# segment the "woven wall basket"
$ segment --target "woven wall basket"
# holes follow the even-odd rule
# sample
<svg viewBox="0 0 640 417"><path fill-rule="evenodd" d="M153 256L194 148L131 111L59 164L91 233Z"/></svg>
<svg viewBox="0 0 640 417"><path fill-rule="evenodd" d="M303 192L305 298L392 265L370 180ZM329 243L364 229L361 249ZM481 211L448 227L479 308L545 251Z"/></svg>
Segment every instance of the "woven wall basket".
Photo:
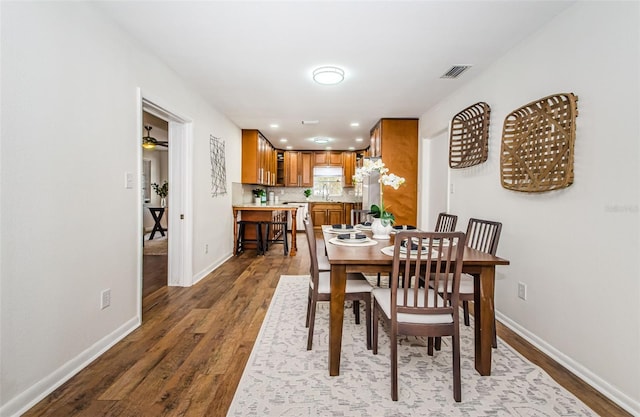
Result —
<svg viewBox="0 0 640 417"><path fill-rule="evenodd" d="M483 102L479 102L461 111L453 117L451 124L449 155L449 166L454 169L470 167L485 162L488 157L488 139L490 116L490 108L488 104Z"/></svg>
<svg viewBox="0 0 640 417"><path fill-rule="evenodd" d="M544 192L569 187L573 182L575 127L578 97L571 92L549 96L528 104L512 112L505 118L502 136L501 155L501 182L503 187L510 190L525 192Z"/></svg>

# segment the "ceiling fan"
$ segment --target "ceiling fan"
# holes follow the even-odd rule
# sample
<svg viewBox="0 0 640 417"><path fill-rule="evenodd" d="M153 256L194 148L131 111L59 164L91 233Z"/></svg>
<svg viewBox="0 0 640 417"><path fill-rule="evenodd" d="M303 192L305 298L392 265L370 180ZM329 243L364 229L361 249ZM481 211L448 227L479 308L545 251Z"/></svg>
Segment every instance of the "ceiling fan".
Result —
<svg viewBox="0 0 640 417"><path fill-rule="evenodd" d="M150 150L154 149L157 146L161 146L167 148L168 148L168 141L159 141L156 139L150 136L150 132L153 126L147 125L143 127L147 130L147 135L142 138L142 144L143 148Z"/></svg>

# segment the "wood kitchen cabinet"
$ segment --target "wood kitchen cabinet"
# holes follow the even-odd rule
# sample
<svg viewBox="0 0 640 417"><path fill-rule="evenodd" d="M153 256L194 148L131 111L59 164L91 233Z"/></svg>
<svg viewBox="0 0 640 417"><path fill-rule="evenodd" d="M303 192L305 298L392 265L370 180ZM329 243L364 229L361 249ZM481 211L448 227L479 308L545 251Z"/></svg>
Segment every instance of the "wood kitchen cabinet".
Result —
<svg viewBox="0 0 640 417"><path fill-rule="evenodd" d="M314 154L314 165L319 166L343 166L343 152L337 151L315 151Z"/></svg>
<svg viewBox="0 0 640 417"><path fill-rule="evenodd" d="M389 172L405 178L406 183L397 190L389 186L383 186L383 202L385 207L394 214L397 224L417 225L418 173L418 119L381 119L370 131L371 140L370 145L370 156L376 156L381 157Z"/></svg>
<svg viewBox="0 0 640 417"><path fill-rule="evenodd" d="M257 130L242 130L242 171L241 182L249 184L272 185L276 185L276 152L274 148L266 138Z"/></svg>
<svg viewBox="0 0 640 417"><path fill-rule="evenodd" d="M317 203L310 203L309 212L315 229L321 229L321 225L341 224L345 224L344 209L344 203L323 203L319 202Z"/></svg>
<svg viewBox="0 0 640 417"><path fill-rule="evenodd" d="M285 182L285 186L304 187L313 187L313 151L285 151L284 156Z"/></svg>
<svg viewBox="0 0 640 417"><path fill-rule="evenodd" d="M342 161L344 177L344 187L354 187L353 178L354 173L355 175L356 161L356 152L346 151L342 153Z"/></svg>

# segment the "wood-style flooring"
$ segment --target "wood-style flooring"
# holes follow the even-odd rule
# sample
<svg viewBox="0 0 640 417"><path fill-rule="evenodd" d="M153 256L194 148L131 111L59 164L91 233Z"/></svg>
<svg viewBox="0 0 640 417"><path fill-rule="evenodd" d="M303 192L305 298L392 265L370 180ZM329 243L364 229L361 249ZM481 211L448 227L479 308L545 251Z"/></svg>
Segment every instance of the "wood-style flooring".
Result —
<svg viewBox="0 0 640 417"><path fill-rule="evenodd" d="M144 257L143 325L137 329L27 412L26 417L44 416L85 417L112 416L135 417L182 416L212 417L225 416L281 274L299 275L308 273L309 257L304 234L298 233L298 256L283 257L280 245L276 245L263 257L251 250L231 259L191 288L168 287L157 281L163 273L152 269L155 262L160 269L164 261L164 276L166 280L166 256ZM522 354L537 364L599 414L605 416L631 416L503 326L499 324L498 335Z"/></svg>

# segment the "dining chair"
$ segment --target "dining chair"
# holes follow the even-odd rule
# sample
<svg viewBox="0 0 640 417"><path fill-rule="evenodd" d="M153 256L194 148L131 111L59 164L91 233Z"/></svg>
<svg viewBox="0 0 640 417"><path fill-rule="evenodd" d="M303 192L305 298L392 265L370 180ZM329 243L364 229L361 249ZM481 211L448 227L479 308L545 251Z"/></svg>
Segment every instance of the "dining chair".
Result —
<svg viewBox="0 0 640 417"><path fill-rule="evenodd" d="M315 230L314 232L314 238L316 246L316 253L318 261L318 268L319 272L330 271L330 264L328 258L326 254L326 250L322 250L321 248L318 248L317 241L315 238ZM308 211L303 220L303 226L305 221L309 221L313 229L313 222ZM305 232L306 234L306 229Z"/></svg>
<svg viewBox="0 0 640 417"><path fill-rule="evenodd" d="M317 302L322 301L330 301L331 292L330 281L330 271L319 272L318 263L317 250L314 230L310 219L304 219L304 225L309 249L310 259L310 273L306 322L306 326L309 330L307 344L307 350L311 350L312 346ZM366 341L367 349L371 349L371 291L372 287L363 274L359 273L348 273L346 282L345 301L352 301L355 314L356 325L360 323L359 307L359 301L363 301L365 306L366 324Z"/></svg>
<svg viewBox="0 0 640 417"><path fill-rule="evenodd" d="M439 232L450 232L454 231L457 223L457 215L448 214L443 212L438 215L434 231Z"/></svg>
<svg viewBox="0 0 640 417"><path fill-rule="evenodd" d="M391 288L374 288L372 292L373 299L372 348L375 355L378 351L378 322L381 318L389 329L390 343L391 375L391 394L393 402L398 400L398 349L397 336L402 335L427 336L427 355L434 356L434 337L452 336L452 347L453 395L456 402L461 402L460 346L459 329L459 302L458 293L462 264L464 233L460 232L443 233L431 232L403 231L396 234L393 256ZM434 284L452 288L452 292L440 294L433 289L425 286L420 287L415 279L398 280L399 276L426 276L433 271Z"/></svg>
<svg viewBox="0 0 640 417"><path fill-rule="evenodd" d="M469 218L466 234L466 246L489 254L496 255L497 249L502 227L502 223L498 222L473 218ZM474 301L474 274L463 273L460 280L459 297L462 302L464 322L465 326L470 326L469 311L469 301ZM448 293L451 289L440 284L436 286L433 282L429 282L432 288L438 288L438 292L442 293L446 287ZM494 316L493 348L497 347L496 325ZM492 311L494 310L492 305Z"/></svg>
<svg viewBox="0 0 640 417"><path fill-rule="evenodd" d="M355 225L363 223L367 221L371 222L372 221L370 213L371 213L370 210L356 209L352 209L350 215L350 219L351 225Z"/></svg>

